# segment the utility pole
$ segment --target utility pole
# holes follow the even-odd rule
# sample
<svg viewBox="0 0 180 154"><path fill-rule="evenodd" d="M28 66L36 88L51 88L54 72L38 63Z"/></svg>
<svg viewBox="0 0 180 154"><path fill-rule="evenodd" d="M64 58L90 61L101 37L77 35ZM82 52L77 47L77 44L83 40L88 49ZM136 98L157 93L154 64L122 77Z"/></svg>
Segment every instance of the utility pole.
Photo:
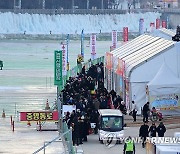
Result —
<svg viewBox="0 0 180 154"><path fill-rule="evenodd" d="M19 0L19 9L21 9L21 0Z"/></svg>
<svg viewBox="0 0 180 154"><path fill-rule="evenodd" d="M21 9L21 0L14 0L14 9Z"/></svg>
<svg viewBox="0 0 180 154"><path fill-rule="evenodd" d="M45 0L42 0L42 9L45 9Z"/></svg>
<svg viewBox="0 0 180 154"><path fill-rule="evenodd" d="M87 9L89 9L89 0L87 0Z"/></svg>
<svg viewBox="0 0 180 154"><path fill-rule="evenodd" d="M101 7L102 11L104 8L103 5L104 7L103 2L104 4L103 0L101 0Z"/></svg>
<svg viewBox="0 0 180 154"><path fill-rule="evenodd" d="M74 0L72 0L72 8L74 11Z"/></svg>

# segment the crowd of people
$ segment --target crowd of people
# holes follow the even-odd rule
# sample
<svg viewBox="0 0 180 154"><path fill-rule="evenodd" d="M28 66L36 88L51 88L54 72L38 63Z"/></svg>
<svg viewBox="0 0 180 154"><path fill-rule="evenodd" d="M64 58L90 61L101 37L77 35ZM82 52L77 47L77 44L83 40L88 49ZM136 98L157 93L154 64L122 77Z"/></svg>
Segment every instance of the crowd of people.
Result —
<svg viewBox="0 0 180 154"><path fill-rule="evenodd" d="M93 65L86 71L85 66L83 66L82 71L74 77L69 77L67 83L62 91L63 95L63 105L72 105L76 106L76 111L71 112L67 112L63 120L68 124L68 128L72 127L72 135L73 145L79 145L88 140L87 136L91 133L91 123L95 124L94 133L97 134L99 125L99 116L98 109L118 109L122 111L122 113L126 114L126 108L125 104L120 96L112 89L109 93L104 86L104 68L103 63L99 64ZM146 137L150 136L151 137L155 137L157 132L159 137L163 137L166 130L164 125L161 121L157 128L154 121L150 127L147 125L149 116L149 112L155 113L156 111L154 107L151 111L149 108L149 101L143 107L142 111L143 115L143 120L144 124L140 127L139 131L139 135L143 140L142 147L145 147L145 143ZM136 103L132 100L132 114L134 122L136 121L136 117L137 111Z"/></svg>
<svg viewBox="0 0 180 154"><path fill-rule="evenodd" d="M62 90L63 94L63 103L66 105L74 105L76 106L76 110L71 113L68 112L64 118L68 125L68 127L72 127L72 135L73 143L74 145L78 145L83 143L83 141L87 141L87 136L90 132L89 131L91 127L90 125L91 123L95 123L94 133L96 134L98 131L98 120L99 116L98 111L100 109L109 109L114 108L119 109L123 112L125 113L126 109L125 104L120 96L119 97L113 89L109 93L107 90L104 86L104 68L103 63L99 63L101 64L92 65L87 72L84 65L82 71L75 77L70 77L64 89Z"/></svg>

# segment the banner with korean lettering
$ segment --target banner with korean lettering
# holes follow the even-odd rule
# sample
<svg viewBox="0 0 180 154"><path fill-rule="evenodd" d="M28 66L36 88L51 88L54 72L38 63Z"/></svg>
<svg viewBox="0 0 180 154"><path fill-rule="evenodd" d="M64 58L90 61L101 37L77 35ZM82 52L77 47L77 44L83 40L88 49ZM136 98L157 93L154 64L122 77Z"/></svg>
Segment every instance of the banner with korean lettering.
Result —
<svg viewBox="0 0 180 154"><path fill-rule="evenodd" d="M128 40L128 27L123 27L123 42L127 42Z"/></svg>
<svg viewBox="0 0 180 154"><path fill-rule="evenodd" d="M123 76L123 62L119 57L118 59L118 63L116 71L116 75L117 74L121 76Z"/></svg>
<svg viewBox="0 0 180 154"><path fill-rule="evenodd" d="M114 30L112 32L112 48L115 49L117 48L117 32L118 31Z"/></svg>
<svg viewBox="0 0 180 154"><path fill-rule="evenodd" d="M64 77L67 73L67 46L64 44L61 45L62 51L62 73Z"/></svg>
<svg viewBox="0 0 180 154"><path fill-rule="evenodd" d="M90 40L91 54L91 58L92 60L96 59L96 36L97 35L93 34L90 36Z"/></svg>
<svg viewBox="0 0 180 154"><path fill-rule="evenodd" d="M54 51L54 85L62 85L63 84L62 73L62 51Z"/></svg>
<svg viewBox="0 0 180 154"><path fill-rule="evenodd" d="M153 22L151 22L150 25L150 31L153 32L155 27L155 23Z"/></svg>
<svg viewBox="0 0 180 154"><path fill-rule="evenodd" d="M112 69L113 65L113 54L109 52L106 52L106 68L108 69Z"/></svg>
<svg viewBox="0 0 180 154"><path fill-rule="evenodd" d="M117 74L123 77L125 72L125 71L124 68L125 70L125 65L124 61L119 58L118 59L118 63L116 73Z"/></svg>
<svg viewBox="0 0 180 154"><path fill-rule="evenodd" d="M160 27L160 19L158 17L156 20L156 29L159 29Z"/></svg>
<svg viewBox="0 0 180 154"><path fill-rule="evenodd" d="M167 26L166 21L162 21L162 28L166 28Z"/></svg>
<svg viewBox="0 0 180 154"><path fill-rule="evenodd" d="M57 121L58 119L58 111L52 111L54 112L46 111L37 111L35 112L20 112L20 121Z"/></svg>
<svg viewBox="0 0 180 154"><path fill-rule="evenodd" d="M139 20L139 33L141 36L144 32L144 19L142 18L140 19Z"/></svg>

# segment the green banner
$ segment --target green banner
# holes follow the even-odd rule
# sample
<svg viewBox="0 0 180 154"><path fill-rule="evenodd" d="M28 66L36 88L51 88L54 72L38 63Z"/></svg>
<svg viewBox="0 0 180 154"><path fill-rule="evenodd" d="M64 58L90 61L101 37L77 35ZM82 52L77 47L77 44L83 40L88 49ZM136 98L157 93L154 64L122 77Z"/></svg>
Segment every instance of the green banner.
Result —
<svg viewBox="0 0 180 154"><path fill-rule="evenodd" d="M63 85L62 69L62 51L54 51L54 85L59 85L57 86Z"/></svg>

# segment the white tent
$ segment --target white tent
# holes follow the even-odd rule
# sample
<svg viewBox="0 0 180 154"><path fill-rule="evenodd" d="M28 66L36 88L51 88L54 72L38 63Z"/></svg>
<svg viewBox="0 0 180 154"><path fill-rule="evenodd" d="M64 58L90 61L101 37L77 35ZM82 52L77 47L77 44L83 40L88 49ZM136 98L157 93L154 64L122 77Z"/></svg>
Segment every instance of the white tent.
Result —
<svg viewBox="0 0 180 154"><path fill-rule="evenodd" d="M123 83L124 87L122 86L121 81L117 76L113 74L111 79L107 78L106 77L107 83L112 82L112 89L115 89L118 93L122 92L117 91L118 87L122 87L124 93L123 98L126 102L127 107L131 107L131 102L133 99L136 103L138 108L140 108L147 102L146 91L147 84L154 78L164 62L165 60L169 68L174 72L175 76L180 76L180 43L169 40L164 39L160 37L155 37L150 35L144 34L130 41L116 49L112 51L114 64L115 66L115 59L119 58L125 62L125 79ZM166 72L163 78L156 82L160 82L165 85L165 81L163 80L170 78ZM173 78L169 82L173 81L174 82L178 80ZM166 91L165 88L162 90ZM169 88L168 90L170 90L170 86ZM172 73L170 73L172 75L173 77Z"/></svg>
<svg viewBox="0 0 180 154"><path fill-rule="evenodd" d="M151 33L153 36L157 36L168 40L172 40L172 37L175 36L176 32L175 31L171 29L170 31L170 29L162 28L161 29L157 29L155 30Z"/></svg>
<svg viewBox="0 0 180 154"><path fill-rule="evenodd" d="M163 63L161 67L153 79L148 83L148 87L150 95L154 95L155 96L169 94L180 93L180 78L177 77L172 70L168 67L166 63Z"/></svg>

